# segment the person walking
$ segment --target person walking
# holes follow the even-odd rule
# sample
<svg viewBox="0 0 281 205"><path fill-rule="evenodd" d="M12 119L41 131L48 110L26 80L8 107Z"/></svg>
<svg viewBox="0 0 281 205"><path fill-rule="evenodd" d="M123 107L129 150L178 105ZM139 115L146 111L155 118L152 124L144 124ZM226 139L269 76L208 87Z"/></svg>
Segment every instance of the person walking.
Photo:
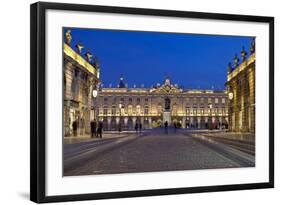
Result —
<svg viewBox="0 0 281 205"><path fill-rule="evenodd" d="M174 122L174 130L175 134L177 130L177 124L178 123Z"/></svg>
<svg viewBox="0 0 281 205"><path fill-rule="evenodd" d="M102 138L102 135L103 123L100 121L98 124L97 137Z"/></svg>
<svg viewBox="0 0 281 205"><path fill-rule="evenodd" d="M139 130L140 134L142 130L142 125L143 124L139 123Z"/></svg>
<svg viewBox="0 0 281 205"><path fill-rule="evenodd" d="M92 139L94 137L96 137L97 133L96 134L97 129L96 131L97 124L95 118L92 122L91 120L91 135Z"/></svg>
<svg viewBox="0 0 281 205"><path fill-rule="evenodd" d="M136 134L138 131L138 126L139 128L138 123L139 122L136 122L135 127Z"/></svg>
<svg viewBox="0 0 281 205"><path fill-rule="evenodd" d="M75 120L74 122L73 120L72 127L74 136L77 136L77 120Z"/></svg>
<svg viewBox="0 0 281 205"><path fill-rule="evenodd" d="M119 134L120 134L122 130L122 126L120 122L118 128Z"/></svg>
<svg viewBox="0 0 281 205"><path fill-rule="evenodd" d="M164 124L165 130L165 134L168 134L168 122L166 120Z"/></svg>

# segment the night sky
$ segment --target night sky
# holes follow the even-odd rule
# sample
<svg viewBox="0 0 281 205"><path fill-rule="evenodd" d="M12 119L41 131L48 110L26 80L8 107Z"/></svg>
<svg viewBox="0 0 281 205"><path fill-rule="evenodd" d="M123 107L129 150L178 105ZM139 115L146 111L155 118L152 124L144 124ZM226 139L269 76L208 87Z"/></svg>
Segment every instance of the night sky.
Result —
<svg viewBox="0 0 281 205"><path fill-rule="evenodd" d="M227 69L228 62L232 62L236 52L239 56L243 45L249 53L251 37L190 34L163 33L155 32L143 32L110 30L86 29L80 29L72 28L71 31L72 38L71 47L75 49L75 45L80 42L84 45L83 53L90 49L91 53L99 59L101 67L101 79L104 87L108 87L111 82L113 88L118 84L120 75L123 75L126 83L132 88L135 83L138 88L144 83L144 87L150 87L158 83L162 84L165 77L170 77L171 81L185 88L204 89L225 89L224 85L226 81Z"/></svg>

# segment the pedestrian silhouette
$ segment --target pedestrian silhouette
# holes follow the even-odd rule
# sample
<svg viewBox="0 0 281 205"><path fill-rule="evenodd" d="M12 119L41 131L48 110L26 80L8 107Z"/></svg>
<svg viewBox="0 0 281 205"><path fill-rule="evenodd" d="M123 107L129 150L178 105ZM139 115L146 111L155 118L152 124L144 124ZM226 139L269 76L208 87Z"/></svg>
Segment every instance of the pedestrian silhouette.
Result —
<svg viewBox="0 0 281 205"><path fill-rule="evenodd" d="M177 127L177 123L175 121L174 123L174 131L176 134Z"/></svg>
<svg viewBox="0 0 281 205"><path fill-rule="evenodd" d="M136 121L135 128L136 134L138 131L138 123Z"/></svg>
<svg viewBox="0 0 281 205"><path fill-rule="evenodd" d="M165 130L165 134L168 134L168 122L166 120L164 124Z"/></svg>
<svg viewBox="0 0 281 205"><path fill-rule="evenodd" d="M91 120L91 137L96 137L97 133L96 134L97 129L96 131L97 124L95 118L92 122Z"/></svg>
<svg viewBox="0 0 281 205"><path fill-rule="evenodd" d="M97 137L102 138L102 134L103 124L101 121L98 123L97 136Z"/></svg>
<svg viewBox="0 0 281 205"><path fill-rule="evenodd" d="M77 120L76 120L75 121L74 120L72 124L73 132L74 136L77 136Z"/></svg>
<svg viewBox="0 0 281 205"><path fill-rule="evenodd" d="M119 134L120 134L122 130L122 126L120 122L118 128Z"/></svg>

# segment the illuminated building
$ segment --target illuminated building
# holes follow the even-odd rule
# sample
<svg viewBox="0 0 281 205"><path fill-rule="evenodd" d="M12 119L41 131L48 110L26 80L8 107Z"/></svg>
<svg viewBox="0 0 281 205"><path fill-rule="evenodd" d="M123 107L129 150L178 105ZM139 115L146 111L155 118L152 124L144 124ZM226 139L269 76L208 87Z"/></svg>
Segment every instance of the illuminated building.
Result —
<svg viewBox="0 0 281 205"><path fill-rule="evenodd" d="M63 51L64 89L64 129L64 136L81 136L86 134L90 134L90 121L93 117L93 98L92 91L96 88L99 81L99 66L97 60L93 61L92 58L92 54L88 51L83 58L81 52L83 48L82 44L78 43L75 50L70 46L71 40L71 32L72 31L68 30L65 35L65 42L63 45ZM75 133L73 127L75 122L77 128Z"/></svg>
<svg viewBox="0 0 281 205"><path fill-rule="evenodd" d="M254 38L251 44L250 55L251 56L247 57L247 53L243 47L241 54L242 61L239 65L239 59L236 54L234 60L234 66L230 62L228 68L227 82L226 84L228 88L229 102L229 130L237 132L255 132L255 58L256 60L255 51L255 40Z"/></svg>
<svg viewBox="0 0 281 205"><path fill-rule="evenodd" d="M228 111L227 106L228 100L226 91L205 90L195 89L181 89L177 84L172 84L170 79L166 78L162 85L159 84L151 88L138 87L128 88L124 82L124 78L122 76L118 86L114 88L113 87L103 88L99 91L98 104L98 112L99 120L103 121L105 131L106 130L116 130L120 124L123 130L133 130L136 122L141 123L143 128L147 129L160 126L166 121L172 126L176 123L183 128L212 129L218 128L220 129L227 128L228 124Z"/></svg>

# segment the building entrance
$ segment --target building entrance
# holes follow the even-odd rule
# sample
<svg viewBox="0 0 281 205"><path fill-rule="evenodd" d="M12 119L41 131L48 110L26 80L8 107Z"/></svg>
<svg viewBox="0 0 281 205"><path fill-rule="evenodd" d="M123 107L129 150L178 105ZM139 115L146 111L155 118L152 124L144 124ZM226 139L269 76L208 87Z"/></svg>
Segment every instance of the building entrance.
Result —
<svg viewBox="0 0 281 205"><path fill-rule="evenodd" d="M163 114L163 122L164 124L167 120L169 126L170 124L171 126L171 112L167 111L164 111Z"/></svg>

